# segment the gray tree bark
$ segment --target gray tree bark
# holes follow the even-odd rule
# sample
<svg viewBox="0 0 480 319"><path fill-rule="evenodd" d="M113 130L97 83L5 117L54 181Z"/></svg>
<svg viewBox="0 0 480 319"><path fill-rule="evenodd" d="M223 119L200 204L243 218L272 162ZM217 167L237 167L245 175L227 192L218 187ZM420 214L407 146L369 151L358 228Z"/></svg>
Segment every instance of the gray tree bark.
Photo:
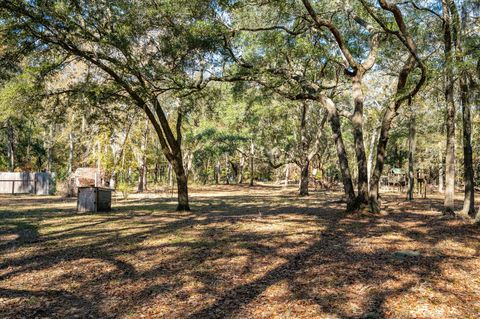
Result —
<svg viewBox="0 0 480 319"><path fill-rule="evenodd" d="M446 155L445 188L445 195L443 213L446 215L454 215L455 173L455 113L456 113L454 101L454 85L453 62L452 42L451 25L450 0L442 0L443 19L444 29L444 52L446 65L445 82L445 90L444 92L447 112L446 125L447 136L446 137Z"/></svg>
<svg viewBox="0 0 480 319"><path fill-rule="evenodd" d="M285 187L288 186L289 174L289 166L288 162L285 166L285 176L284 185Z"/></svg>
<svg viewBox="0 0 480 319"><path fill-rule="evenodd" d="M299 195L302 196L308 196L309 194L309 187L308 189L309 183L309 170L310 162L307 158L301 167L300 165L301 173L299 187Z"/></svg>
<svg viewBox="0 0 480 319"><path fill-rule="evenodd" d="M408 150L408 185L407 200L414 200L414 182L415 178L414 167L414 158L416 143L416 119L415 114L413 110L411 110L412 113L410 117L409 127Z"/></svg>
<svg viewBox="0 0 480 319"><path fill-rule="evenodd" d="M245 163L245 159L243 155L242 153L240 156L239 168L238 173L238 180L237 178L238 184L242 184L243 182L243 172Z"/></svg>
<svg viewBox="0 0 480 319"><path fill-rule="evenodd" d="M439 168L438 185L438 189L440 193L443 193L444 191L444 176L443 159L443 155L440 159Z"/></svg>
<svg viewBox="0 0 480 319"><path fill-rule="evenodd" d="M375 129L371 137L369 150L369 154L367 162L368 182L369 188L370 186L370 181L372 173L373 159L374 157L375 145L377 141L378 133L378 129Z"/></svg>
<svg viewBox="0 0 480 319"><path fill-rule="evenodd" d="M215 183L218 185L220 183L221 171L220 161L217 161L217 162L214 169L215 171Z"/></svg>
<svg viewBox="0 0 480 319"><path fill-rule="evenodd" d="M254 184L254 162L255 146L253 142L254 141L251 141L250 150L249 167L249 171L250 177L249 186L253 186Z"/></svg>
<svg viewBox="0 0 480 319"><path fill-rule="evenodd" d="M471 111L469 89L471 89L473 93L475 89L473 86L469 88L468 74L462 65L464 63L463 46L463 37L465 24L463 23L466 18L466 11L465 7L462 7L462 14L463 22L460 16L457 7L454 1L453 1L450 8L452 13L453 21L453 25L454 43L457 51L456 60L460 68L459 82L460 92L460 100L462 111L463 144L464 164L464 193L463 214L467 215L473 218L475 217L474 173L473 166L471 134L472 136Z"/></svg>
<svg viewBox="0 0 480 319"><path fill-rule="evenodd" d="M347 211L351 211L356 209L356 198L353 185L351 176L350 174L349 165L341 130L340 118L337 110L332 100L324 96L320 96L320 103L324 106L328 113L328 119L330 123L337 152L341 174L342 174L343 185L347 203Z"/></svg>
<svg viewBox="0 0 480 319"><path fill-rule="evenodd" d="M15 144L15 136L13 126L10 120L8 120L7 123L7 136L8 140L7 149L9 161L9 171L12 172L15 170L15 149L16 151Z"/></svg>
<svg viewBox="0 0 480 319"><path fill-rule="evenodd" d="M402 12L396 4L392 4L385 0L379 0L379 4L381 8L393 14L396 24L399 28L399 32L395 34L407 48L410 54L403 66L398 76L395 98L394 102L390 103L383 117L380 131L380 135L377 146L377 152L375 168L372 177L372 181L370 185L369 202L371 212L380 212L379 197L379 184L384 165L388 136L393 119L396 117L398 110L404 101L413 98L423 85L426 79L426 68L423 62L417 54L416 44L410 34L404 21ZM416 66L421 70L421 76L413 89L405 93L405 89L409 75ZM372 15L371 7L365 6L363 7ZM381 23L382 28L387 31L388 27Z"/></svg>
<svg viewBox="0 0 480 319"><path fill-rule="evenodd" d="M461 99L463 123L463 142L464 164L464 199L463 212L471 217L475 217L475 206L474 183L473 157L472 154L471 131L471 108L468 97L468 86L466 82L467 80L463 75L460 79Z"/></svg>
<svg viewBox="0 0 480 319"><path fill-rule="evenodd" d="M363 71L358 71L357 75L352 78L352 92L354 100L354 112L352 118L353 133L357 163L358 176L357 181L357 200L359 204L368 204L368 175L367 162L364 143L363 130L363 114L364 96L362 90L362 85Z"/></svg>
<svg viewBox="0 0 480 319"><path fill-rule="evenodd" d="M74 151L74 134L72 130L69 134L69 150L68 165L68 169L67 169L69 177L72 173L73 169Z"/></svg>

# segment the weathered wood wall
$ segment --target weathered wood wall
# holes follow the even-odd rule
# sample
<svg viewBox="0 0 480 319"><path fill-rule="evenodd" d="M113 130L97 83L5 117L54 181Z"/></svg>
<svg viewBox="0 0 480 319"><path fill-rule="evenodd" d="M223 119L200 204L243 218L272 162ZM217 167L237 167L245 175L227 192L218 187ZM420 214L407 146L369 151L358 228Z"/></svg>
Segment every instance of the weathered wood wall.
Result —
<svg viewBox="0 0 480 319"><path fill-rule="evenodd" d="M111 196L112 190L110 189L95 187L78 187L77 212L92 212L107 211L111 210Z"/></svg>
<svg viewBox="0 0 480 319"><path fill-rule="evenodd" d="M46 172L0 172L0 194L25 194L48 195L52 193L53 189L53 183L51 174Z"/></svg>

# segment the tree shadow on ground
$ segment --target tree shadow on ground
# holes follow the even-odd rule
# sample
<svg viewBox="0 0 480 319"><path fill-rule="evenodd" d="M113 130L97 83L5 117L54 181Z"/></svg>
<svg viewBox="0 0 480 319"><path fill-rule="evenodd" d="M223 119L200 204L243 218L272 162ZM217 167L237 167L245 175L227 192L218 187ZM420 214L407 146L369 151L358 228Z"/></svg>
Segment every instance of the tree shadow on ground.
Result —
<svg viewBox="0 0 480 319"><path fill-rule="evenodd" d="M470 241L480 239L479 231L464 223L448 221L407 204L399 206L388 201L385 214L378 216L363 216L347 215L335 195L324 194L300 200L294 195L263 193L234 196L227 192L217 199L197 195L193 212L174 212L168 203L147 199L144 206L132 201L110 214L76 214L62 211L56 214L41 207L17 218L13 212L2 212L0 216L5 222L0 234L9 238L0 248L5 257L0 260L0 316L15 318L34 314L39 318L89 317L96 318L115 318L142 313L157 317L186 318L229 318L259 317L262 312L267 315L286 314L290 305L300 315L322 318L360 318L370 316L385 318L391 316L390 301L407 293L423 282L429 282L442 275L444 264L478 258L478 246L472 248ZM446 240L470 247L476 251L469 256L434 248ZM421 254L398 258L393 252L412 247ZM26 230L31 231L33 240L26 238ZM467 304L464 314L469 314Z"/></svg>

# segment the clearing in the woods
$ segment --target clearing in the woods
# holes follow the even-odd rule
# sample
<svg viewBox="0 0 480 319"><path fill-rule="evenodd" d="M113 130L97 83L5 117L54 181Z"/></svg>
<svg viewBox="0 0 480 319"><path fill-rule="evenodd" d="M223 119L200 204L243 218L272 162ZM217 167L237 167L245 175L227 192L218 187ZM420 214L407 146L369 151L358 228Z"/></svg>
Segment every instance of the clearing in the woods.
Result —
<svg viewBox="0 0 480 319"><path fill-rule="evenodd" d="M132 196L126 200L114 198L114 211L107 213L75 213L75 200L56 197L0 196L0 318L312 318L478 318L480 311L480 230L462 220L440 217L444 197L438 196L406 202L403 195L387 194L383 197L384 210L381 215L347 214L338 192L317 192L307 198L298 199L296 189L263 185L250 188L239 186L221 186L192 189L192 212L175 212L176 200L162 193L150 193Z"/></svg>

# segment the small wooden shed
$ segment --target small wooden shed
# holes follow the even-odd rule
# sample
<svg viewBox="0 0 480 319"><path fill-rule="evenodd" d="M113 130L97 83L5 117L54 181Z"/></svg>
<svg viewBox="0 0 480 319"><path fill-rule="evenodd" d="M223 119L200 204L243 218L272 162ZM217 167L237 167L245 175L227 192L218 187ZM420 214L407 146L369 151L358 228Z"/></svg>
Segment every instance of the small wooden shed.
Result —
<svg viewBox="0 0 480 319"><path fill-rule="evenodd" d="M96 169L98 168L86 167L81 167L76 169L74 173L72 173L69 179L68 184L68 191L67 189L68 196L77 196L79 186L80 187L105 187L105 173L101 170Z"/></svg>
<svg viewBox="0 0 480 319"><path fill-rule="evenodd" d="M77 212L91 212L110 211L111 209L112 189L100 187L78 187L77 208Z"/></svg>

